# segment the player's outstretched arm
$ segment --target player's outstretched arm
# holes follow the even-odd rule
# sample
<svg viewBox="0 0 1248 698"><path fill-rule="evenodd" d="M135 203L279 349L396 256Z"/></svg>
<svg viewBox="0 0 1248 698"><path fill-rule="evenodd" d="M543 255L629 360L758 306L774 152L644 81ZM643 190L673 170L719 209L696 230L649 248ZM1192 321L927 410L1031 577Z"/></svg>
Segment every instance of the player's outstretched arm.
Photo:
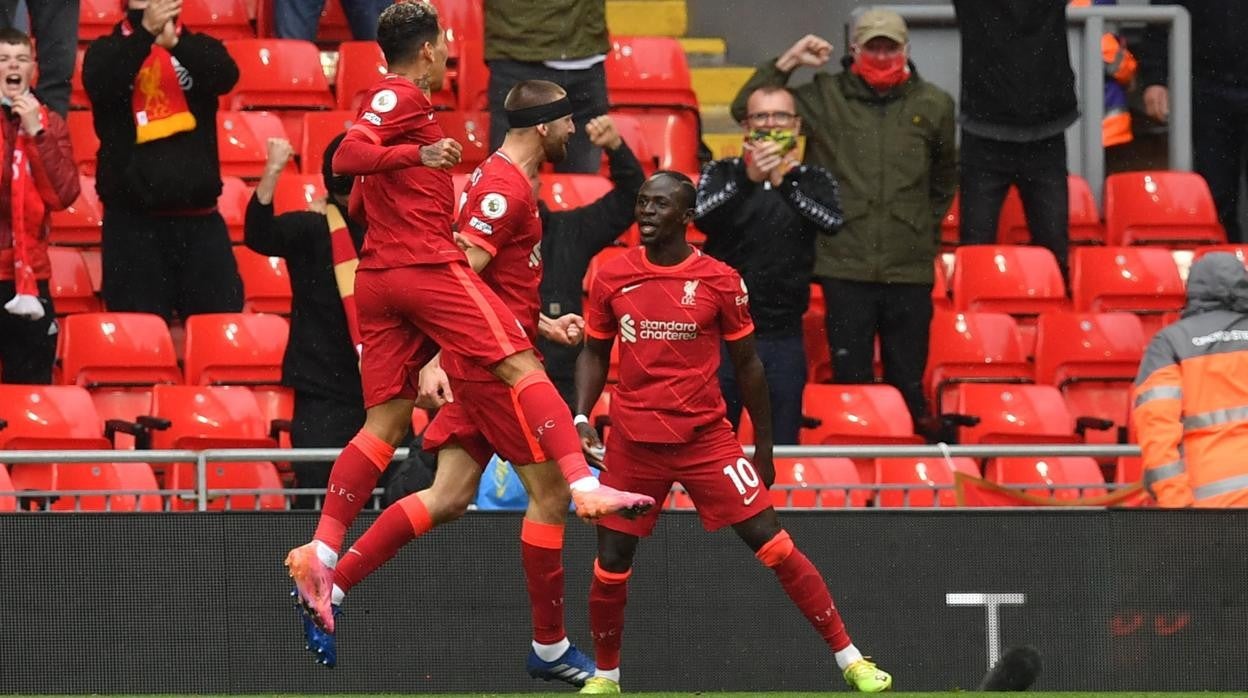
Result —
<svg viewBox="0 0 1248 698"><path fill-rule="evenodd" d="M456 141L446 138L429 145L408 144L384 145L374 139L371 133L362 127L352 127L347 133L335 154L333 161L333 171L339 175L357 176L397 170L415 166L425 166L440 169L449 169L459 162L462 149Z"/></svg>
<svg viewBox="0 0 1248 698"><path fill-rule="evenodd" d="M576 415L581 416L591 413L605 386L608 373L613 337L601 338L588 334L577 361L575 372ZM601 466L601 463L596 454L601 452L601 441L593 425L578 418L576 426L584 447Z"/></svg>
<svg viewBox="0 0 1248 698"><path fill-rule="evenodd" d="M740 338L726 342L730 358L733 363L744 406L748 411L755 430L755 449L753 464L768 488L774 483L775 471L772 457L773 443L771 409L764 368L755 348L754 334L752 332Z"/></svg>

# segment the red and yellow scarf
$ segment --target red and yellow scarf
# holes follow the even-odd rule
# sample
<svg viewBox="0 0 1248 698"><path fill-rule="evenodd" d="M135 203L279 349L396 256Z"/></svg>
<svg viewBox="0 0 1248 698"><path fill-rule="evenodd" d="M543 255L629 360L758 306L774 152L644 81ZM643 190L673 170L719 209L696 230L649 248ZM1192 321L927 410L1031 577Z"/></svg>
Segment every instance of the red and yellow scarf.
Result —
<svg viewBox="0 0 1248 698"><path fill-rule="evenodd" d="M140 144L165 138L176 134L193 130L196 126L196 119L189 109L185 95L180 85L171 53L161 46L153 44L135 79L132 92L132 106L136 127L136 143ZM121 25L122 34L129 37L135 29L126 19ZM179 22L174 29L181 35L182 28Z"/></svg>
<svg viewBox="0 0 1248 698"><path fill-rule="evenodd" d="M355 274L359 263L357 250L344 217L337 206L331 203L326 205L326 215L329 226L331 246L331 253L336 282L342 301L350 338L358 356L362 348L356 304L354 297Z"/></svg>

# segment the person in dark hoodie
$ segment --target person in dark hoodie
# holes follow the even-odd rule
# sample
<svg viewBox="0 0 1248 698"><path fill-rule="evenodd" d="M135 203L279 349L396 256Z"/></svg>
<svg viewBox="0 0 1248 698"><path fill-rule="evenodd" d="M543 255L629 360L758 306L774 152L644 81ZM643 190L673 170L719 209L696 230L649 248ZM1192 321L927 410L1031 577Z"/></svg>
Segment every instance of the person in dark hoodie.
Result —
<svg viewBox="0 0 1248 698"><path fill-rule="evenodd" d="M803 341L802 317L808 307L817 236L835 234L843 224L835 179L822 167L798 163L795 134L802 128L791 93L782 87L769 86L757 89L748 97L743 157L718 160L707 164L700 177L694 223L707 237L703 251L735 268L748 290L750 312L755 324L756 348L764 368L770 398L773 441L778 444L797 444L802 420L802 398L808 372ZM725 345L718 378L727 404L727 415L734 428L738 428L743 401Z"/></svg>
<svg viewBox="0 0 1248 698"><path fill-rule="evenodd" d="M1018 187L1032 243L1051 250L1065 276L1067 267L1068 215L1067 156L1065 130L1079 118L1066 30L1066 0L953 0L961 39L961 83L960 244L995 244L1001 207L1010 186Z"/></svg>
<svg viewBox="0 0 1248 698"><path fill-rule="evenodd" d="M291 438L294 448L344 447L359 430L365 418L356 346L360 343L354 308L354 270L364 238L364 223L349 218L347 205L353 178L333 175L331 162L342 135L330 142L323 157L323 177L328 196L323 211L296 211L274 215L273 197L280 175L295 153L285 139L269 139L265 171L247 207L243 241L253 252L285 258L292 288L291 332L283 362L282 383L295 391ZM294 464L297 487L325 489L332 462L303 462ZM310 498L298 498L296 505L307 505Z"/></svg>
<svg viewBox="0 0 1248 698"><path fill-rule="evenodd" d="M952 200L956 184L956 153L953 97L920 77L910 55L907 26L898 14L884 10L868 10L859 17L852 32L850 49L840 73L817 72L812 82L791 89L807 140L803 163L825 168L837 179L844 222L839 234L817 236L814 274L824 291L834 379L838 383L873 383L874 342L878 333L886 383L899 388L916 423L928 413L921 382L928 354L935 259L939 251L940 222ZM802 37L779 58L762 63L731 104L733 118L744 123L749 116L747 100L757 88L767 85L785 86L796 67L822 68L831 57L832 45L816 35Z"/></svg>
<svg viewBox="0 0 1248 698"><path fill-rule="evenodd" d="M83 84L92 104L95 131L100 140L96 184L103 211L102 232L103 298L109 310L156 313L168 320L200 313L242 311L242 287L225 224L216 207L222 189L216 132L217 100L237 83L239 70L220 40L186 29L178 20L183 0L129 0L126 17L111 33L94 41L84 55Z"/></svg>
<svg viewBox="0 0 1248 698"><path fill-rule="evenodd" d="M1134 387L1132 419L1141 449L1144 485L1161 507L1240 508L1248 506L1248 467L1242 455L1248 444L1248 388L1243 378L1248 372L1248 271L1236 255L1221 252L1206 254L1192 265L1187 282L1187 303L1180 320L1157 332L1145 352Z"/></svg>

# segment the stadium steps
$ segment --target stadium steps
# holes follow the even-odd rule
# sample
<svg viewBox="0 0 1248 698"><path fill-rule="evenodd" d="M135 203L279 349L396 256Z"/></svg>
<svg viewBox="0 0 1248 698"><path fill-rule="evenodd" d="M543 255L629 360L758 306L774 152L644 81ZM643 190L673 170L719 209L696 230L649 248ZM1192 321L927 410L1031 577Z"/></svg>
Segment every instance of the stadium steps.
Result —
<svg viewBox="0 0 1248 698"><path fill-rule="evenodd" d="M608 0L606 4L607 24L610 32L615 35L624 36L660 36L681 37L686 33L688 22L687 6L684 0Z"/></svg>
<svg viewBox="0 0 1248 698"><path fill-rule="evenodd" d="M725 39L718 37L679 37L678 39L686 55L690 68L714 67L725 66L727 46Z"/></svg>

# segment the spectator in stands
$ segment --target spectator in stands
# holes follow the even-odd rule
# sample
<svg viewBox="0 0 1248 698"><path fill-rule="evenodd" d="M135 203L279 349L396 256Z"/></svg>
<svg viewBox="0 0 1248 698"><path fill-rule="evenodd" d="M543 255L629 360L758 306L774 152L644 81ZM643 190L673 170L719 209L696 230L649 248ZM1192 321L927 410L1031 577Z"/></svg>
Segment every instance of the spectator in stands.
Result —
<svg viewBox="0 0 1248 698"><path fill-rule="evenodd" d="M1133 139L1132 123L1128 100L1128 91L1132 88L1138 68L1137 60L1127 46L1125 39L1117 33L1111 31L1103 34L1101 40L1102 57L1105 69L1103 88L1104 98L1102 126L1102 146L1107 149L1106 156L1108 162L1121 149L1116 147L1130 143ZM1095 5L1116 5L1118 0L1069 0L1070 7L1087 7ZM1115 168L1111 166L1107 168L1112 172Z"/></svg>
<svg viewBox="0 0 1248 698"><path fill-rule="evenodd" d="M1248 29L1248 5L1239 0L1151 0L1153 5L1178 5L1186 8L1191 17L1192 141L1194 170L1205 178L1211 191L1220 220L1231 243L1245 242L1238 215L1240 183L1245 173L1245 141L1248 137L1248 48L1243 41ZM1139 54L1145 111L1151 117L1164 123L1169 118L1168 29L1166 25L1149 24Z"/></svg>
<svg viewBox="0 0 1248 698"><path fill-rule="evenodd" d="M748 290L750 311L755 324L756 349L764 368L770 399L773 437L776 444L797 444L802 420L802 396L807 377L802 318L808 307L817 236L835 234L843 223L835 179L824 167L799 164L795 138L802 125L792 94L782 87L766 86L754 90L748 98L743 156L709 162L703 170L697 192L695 224L707 237L704 252L736 268ZM734 429L739 426L742 402L731 361L724 346L718 377Z"/></svg>
<svg viewBox="0 0 1248 698"><path fill-rule="evenodd" d="M927 358L935 258L938 253L940 221L952 200L956 176L954 107L950 95L922 79L910 58L907 27L899 14L871 9L860 16L852 32L850 50L839 73L818 72L812 82L792 89L807 139L804 163L824 167L837 178L844 223L837 236L818 235L814 273L823 287L835 382L842 383L873 383L874 342L878 333L886 381L900 390L916 423L928 413L921 382ZM784 85L798 66L823 67L832 53L830 42L808 34L777 59L761 65L732 103L733 117L743 122L748 118L747 99L760 85Z"/></svg>
<svg viewBox="0 0 1248 698"><path fill-rule="evenodd" d="M51 211L69 207L80 193L78 176L66 124L60 116L42 104L29 89L35 66L30 38L15 29L0 29L0 68L3 72L0 95L4 118L0 128L4 174L0 181L0 299L4 312L0 312L0 383L51 383L57 336L57 327L48 281L51 270L47 252Z"/></svg>
<svg viewBox="0 0 1248 698"><path fill-rule="evenodd" d="M1079 118L1068 46L1064 0L953 0L961 38L961 81L960 244L995 244L1001 207L1011 184L1019 190L1032 242L1050 249L1066 276L1068 239L1068 195L1065 129Z"/></svg>
<svg viewBox="0 0 1248 698"><path fill-rule="evenodd" d="M273 197L279 178L295 152L285 139L269 139L266 168L247 207L244 244L260 254L285 258L291 282L292 298L290 338L283 361L282 383L295 391L292 439L295 448L343 448L364 423L365 416L358 364L359 329L354 310L354 270L364 238L364 224L348 216L348 202L353 178L333 175L331 162L342 138L341 134L326 147L322 174L328 197L322 211L296 211L274 216ZM296 486L324 490L332 462L295 462ZM310 509L313 497L300 497L295 504Z"/></svg>
<svg viewBox="0 0 1248 698"><path fill-rule="evenodd" d="M111 33L94 41L85 53L83 83L92 104L95 130L101 144L98 154L97 189L103 208L102 234L103 298L109 310L157 313L168 321L198 313L242 311L242 287L225 224L215 207L222 190L216 133L217 100L237 83L239 70L220 40L187 29L177 20L182 0L129 0L127 16Z"/></svg>
<svg viewBox="0 0 1248 698"><path fill-rule="evenodd" d="M24 31L28 28L38 46L38 86L33 89L42 103L62 117L68 113L72 77L75 67L79 25L79 0L33 0L28 3L17 0L0 0L0 27L14 28Z"/></svg>
<svg viewBox="0 0 1248 698"><path fill-rule="evenodd" d="M1242 405L1248 404L1248 386L1242 381L1248 356L1248 270L1234 254L1213 252L1196 261L1188 276L1187 303L1180 320L1159 331L1147 348L1135 383L1133 420L1141 446L1144 484L1161 507L1248 507L1248 467L1242 455L1248 447L1248 417Z"/></svg>
<svg viewBox="0 0 1248 698"><path fill-rule="evenodd" d="M550 317L559 317L567 313L582 314L583 280L592 257L611 244L633 223L636 196L644 179L643 170L637 158L620 136L609 116L603 115L590 120L585 128L590 143L607 153L613 189L591 204L566 211L552 211L537 196L543 231L541 246L544 268L540 289L542 312ZM570 407L574 401L574 368L581 347L554 343L540 336L538 343L548 374Z"/></svg>
<svg viewBox="0 0 1248 698"><path fill-rule="evenodd" d="M573 106L576 131L568 142L566 159L555 166L557 172L597 173L600 169L602 148L590 141L585 127L592 118L607 113L608 107L604 62L609 45L606 21L605 0L550 0L543 2L528 0L484 0L484 54L490 71L488 90L491 121L490 150L499 148L507 132L506 112L503 107L506 96L515 84L524 80L538 79L553 82L564 88Z"/></svg>
<svg viewBox="0 0 1248 698"><path fill-rule="evenodd" d="M375 40L377 35L377 25L379 16L384 9L395 2L395 0L273 0L274 24L275 35L279 38L299 39L314 42L318 34L320 18L327 2L339 3L347 20L352 36L356 40Z"/></svg>

